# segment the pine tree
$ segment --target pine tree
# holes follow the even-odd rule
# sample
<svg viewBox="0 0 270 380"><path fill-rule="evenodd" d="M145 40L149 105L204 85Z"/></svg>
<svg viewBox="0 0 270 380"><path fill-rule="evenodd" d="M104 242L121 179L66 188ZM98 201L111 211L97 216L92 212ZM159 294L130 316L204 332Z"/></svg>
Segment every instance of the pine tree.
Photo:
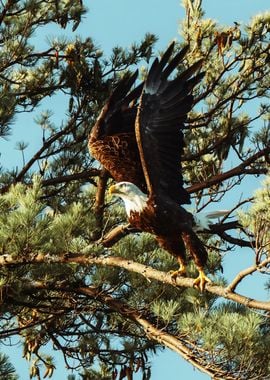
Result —
<svg viewBox="0 0 270 380"><path fill-rule="evenodd" d="M155 36L149 34L139 43L134 43L129 49L115 48L108 59L89 37L83 39L74 35L85 11L82 1L24 1L8 0L3 3L0 15L1 44L0 57L0 137L7 138L22 113L28 113L29 121L34 119L40 131L40 144L31 158L27 158L28 142L20 141L15 147L22 152L21 162L14 163L14 169L1 167L0 232L1 339L20 335L23 347L23 355L30 363L30 375L37 378L52 376L56 365L52 356L44 353L49 342L64 356L68 368L76 367L83 379L132 379L134 372L140 372L143 380L151 379L149 356L164 346L174 350L196 367L217 379L267 379L270 375L270 352L269 302L252 299L238 291L239 286L253 273L259 274L269 290L269 218L270 194L269 190L270 134L269 89L270 76L269 53L270 13L256 15L247 25L234 24L228 28L204 17L200 0L184 0L186 16L180 26L181 38L178 48L188 43L187 66L203 57L205 77L195 94L196 106L189 115L185 136L186 145L183 160L183 170L188 190L192 195L196 212L230 199L231 210L228 216L200 235L204 241L209 254L207 270L213 281L202 295L191 286L197 270L190 262L187 278L179 277L174 281L168 272L178 265L169 254L157 246L152 236L135 231L127 224L124 210L121 204L111 199L106 190L112 179L90 156L87 149L87 137L103 104L123 73L140 64L147 65L154 53ZM236 255L235 247L252 255L253 264L242 271L229 283L227 272L221 273L225 254ZM57 37L47 41L48 47L41 51L34 44L33 33L46 30L52 23L66 30L67 38ZM41 111L36 107L49 99L61 99L64 108L57 112L61 121L56 122L52 111ZM260 189L252 195L245 190L248 178L266 176ZM238 188L243 189L243 197L238 196Z"/></svg>

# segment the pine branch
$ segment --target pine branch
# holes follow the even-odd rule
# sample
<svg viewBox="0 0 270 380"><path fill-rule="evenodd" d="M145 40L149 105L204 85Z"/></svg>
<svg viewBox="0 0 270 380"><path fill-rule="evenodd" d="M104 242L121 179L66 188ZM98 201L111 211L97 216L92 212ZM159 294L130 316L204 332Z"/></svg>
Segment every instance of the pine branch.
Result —
<svg viewBox="0 0 270 380"><path fill-rule="evenodd" d="M81 172L68 175L65 175L47 179L42 180L41 182L43 186L50 186L62 183L70 183L68 182L84 179L90 182L94 185L96 186L96 184L92 179L91 181L91 177L95 177L100 175L100 170L98 169L92 168L88 170L86 170Z"/></svg>
<svg viewBox="0 0 270 380"><path fill-rule="evenodd" d="M174 351L181 356L196 368L214 378L226 380L235 380L237 379L213 363L209 364L203 354L198 354L199 352L193 344L189 344L188 340L180 339L182 338L170 334L163 329L158 328L145 316L143 312L136 309L130 306L124 302L114 298L110 295L93 286L85 287L80 287L76 289L67 287L66 285L55 286L36 281L27 284L27 291L32 294L39 290L56 291L61 291L67 293L77 294L79 296L83 295L92 300L93 299L107 306L110 310L118 313L142 327L148 339L152 340Z"/></svg>
<svg viewBox="0 0 270 380"><path fill-rule="evenodd" d="M194 278L178 277L175 279L168 273L158 270L146 265L125 258L114 256L104 256L94 257L71 253L70 255L65 254L61 256L53 256L40 254L33 258L28 260L26 259L19 260L10 255L4 255L0 256L0 266L8 266L19 267L28 264L38 264L42 263L55 264L65 263L69 264L92 265L99 265L117 267L125 269L132 272L140 274L149 280L152 279L176 287L193 288ZM252 309L257 309L266 311L270 311L270 302L261 301L247 297L235 292L229 288L213 284L206 284L206 290L210 293L238 303ZM263 262L260 269L262 269Z"/></svg>
<svg viewBox="0 0 270 380"><path fill-rule="evenodd" d="M24 176L27 172L32 166L40 157L43 152L47 149L56 141L61 137L66 134L70 132L73 129L77 119L81 111L81 108L79 108L74 116L69 122L67 127L63 129L56 133L43 143L43 145L34 155L23 168L20 173L19 173L15 179L15 183L21 181Z"/></svg>
<svg viewBox="0 0 270 380"><path fill-rule="evenodd" d="M173 286L181 287L192 288L193 286L194 279L190 278L185 278L179 277L174 280L171 275L165 272L160 271L150 267L143 264L138 263L131 260L124 259L120 257L104 257L86 258L81 256L76 258L75 262L79 262L80 264L88 262L93 264L109 266L114 266L123 268L133 272L141 274L148 279L153 279L163 283L169 284ZM239 303L247 307L252 308L268 311L270 311L270 302L264 302L253 299L239 294L217 285L211 284L207 284L205 289L211 293L219 296ZM67 258L66 261L74 262L74 258Z"/></svg>
<svg viewBox="0 0 270 380"><path fill-rule="evenodd" d="M216 232L216 234L222 238L225 241L231 244L236 245L242 248L243 247L247 247L253 249L254 246L252 241L245 240L238 238L233 237L230 235L224 232Z"/></svg>
<svg viewBox="0 0 270 380"><path fill-rule="evenodd" d="M71 132L75 126L77 126L76 122L85 104L86 100L85 98L81 103L80 107L78 109L74 115L69 121L67 127L57 132L45 141L44 142L42 146L32 157L21 170L13 181L13 183L17 183L20 182L29 170L40 158L43 152L47 150L51 145L63 136ZM2 194L8 191L10 187L10 184L5 186L1 188L1 194Z"/></svg>
<svg viewBox="0 0 270 380"><path fill-rule="evenodd" d="M80 172L67 175L58 176L53 178L49 178L41 180L41 182L42 186L46 187L47 186L53 186L61 183L66 184L73 181L84 180L91 183L92 185L97 186L96 182L90 177L98 177L100 174L100 170L95 168L91 168L91 169ZM4 187L0 190L0 194L4 194L8 190L10 185ZM26 186L31 186L33 182L27 182L29 183L25 183Z"/></svg>
<svg viewBox="0 0 270 380"><path fill-rule="evenodd" d="M116 243L121 239L131 233L139 232L141 231L133 227L128 223L125 224L122 224L114 228L110 231L103 237L100 239L99 243L100 243L105 247L107 248L112 246Z"/></svg>
<svg viewBox="0 0 270 380"><path fill-rule="evenodd" d="M206 233L206 234L210 232L216 234L226 241L232 244L237 245L241 247L248 247L253 248L253 242L240 239L232 237L224 232L225 231L238 228L242 228L238 221L231 221L233 222L221 223L213 224L209 226L209 230L200 233ZM97 242L100 243L107 248L112 246L116 243L121 239L129 234L134 233L140 232L140 230L136 229L128 223L126 224L122 224L114 228Z"/></svg>
<svg viewBox="0 0 270 380"><path fill-rule="evenodd" d="M254 273L257 271L259 271L264 268L269 264L270 264L270 258L268 258L261 262L260 264L251 266L251 267L245 269L238 273L231 283L227 286L226 290L230 292L234 292L236 288L239 284L245 277Z"/></svg>
<svg viewBox="0 0 270 380"><path fill-rule="evenodd" d="M269 146L254 154L237 166L223 173L216 175L205 181L195 184L194 184L187 188L188 193L195 193L202 190L210 187L214 185L219 184L224 181L233 177L242 175L246 174L245 170L250 165L254 163L260 158L265 157L270 154L270 148ZM265 172L266 174L267 170L265 167ZM261 174L261 170L259 170L259 174ZM248 170L247 174L249 174ZM251 173L254 174L254 172Z"/></svg>
<svg viewBox="0 0 270 380"><path fill-rule="evenodd" d="M103 222L103 215L105 198L107 182L109 177L109 174L106 169L103 168L100 173L97 188L95 201L94 208L94 214L96 219L97 225L97 236L101 234Z"/></svg>
<svg viewBox="0 0 270 380"><path fill-rule="evenodd" d="M235 379L235 377L228 376L223 370L212 364L208 365L203 364L203 360L198 357L195 352L188 347L188 345L183 344L181 340L175 336L165 332L165 330L156 328L152 323L143 316L141 312L131 307L125 303L115 299L111 296L103 293L94 288L90 287L88 288L82 287L77 290L76 293L85 295L95 299L109 306L113 310L117 312L141 326L145 332L146 336L150 339L176 352L196 368L212 377L221 376L225 380Z"/></svg>
<svg viewBox="0 0 270 380"><path fill-rule="evenodd" d="M210 146L207 146L195 153L186 154L183 158L183 161L189 161L196 160L200 159L203 155L208 154L210 154L214 152L221 146L225 143L232 145L231 144L231 134L238 131L240 126L238 126L238 127L231 131L229 135L223 136L222 138L216 139L213 142ZM211 118L210 116L208 121L208 119L202 123L200 124L197 123L193 125L194 121L193 120L189 120L189 124L186 129L195 129L204 127L211 122ZM244 122L241 124L241 128L245 128L246 127L263 116L263 112L261 112L252 118L248 119L248 121Z"/></svg>
<svg viewBox="0 0 270 380"><path fill-rule="evenodd" d="M1 25L9 9L10 8L11 8L14 2L12 1L14 0L8 0L6 4L5 5L5 6L0 14L0 25Z"/></svg>

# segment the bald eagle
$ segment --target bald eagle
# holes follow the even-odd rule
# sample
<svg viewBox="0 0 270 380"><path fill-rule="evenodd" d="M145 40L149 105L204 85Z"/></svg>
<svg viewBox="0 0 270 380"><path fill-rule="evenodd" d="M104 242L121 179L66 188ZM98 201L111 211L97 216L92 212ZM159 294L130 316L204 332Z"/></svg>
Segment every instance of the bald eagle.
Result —
<svg viewBox="0 0 270 380"><path fill-rule="evenodd" d="M153 63L144 82L134 87L138 72L124 77L112 93L102 110L90 134L89 143L90 152L108 171L117 183L109 188L111 194L116 195L123 199L130 224L139 230L148 232L154 235L160 246L177 258L180 266L178 270L172 273L173 278L186 273L186 247L192 257L200 275L194 280L194 286L203 291L206 283L210 282L203 270L207 260L207 252L202 242L195 232L196 220L182 205L190 203L190 196L183 186L183 178L181 164L184 144L183 135L183 130L187 116L193 105L194 101L192 93L194 86L200 82L204 74L199 72L202 64L201 60L183 70L175 79L168 79L176 68L182 64L188 50L188 45L179 52L173 55L174 47L173 42L160 59L156 58Z"/></svg>

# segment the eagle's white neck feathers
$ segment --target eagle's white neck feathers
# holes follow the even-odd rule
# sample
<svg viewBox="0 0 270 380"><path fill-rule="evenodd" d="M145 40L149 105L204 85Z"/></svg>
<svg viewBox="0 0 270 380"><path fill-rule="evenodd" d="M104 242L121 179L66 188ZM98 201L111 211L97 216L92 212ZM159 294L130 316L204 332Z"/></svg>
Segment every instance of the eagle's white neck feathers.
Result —
<svg viewBox="0 0 270 380"><path fill-rule="evenodd" d="M121 198L124 202L126 211L128 216L130 216L131 212L142 212L145 207L146 207L148 198L146 194L141 191L137 186L131 183L127 182L120 182L110 187L110 193ZM189 210L186 210L193 214L194 221L195 223L194 230L198 232L208 230L211 223L211 219L217 219L224 216L230 212L227 210L221 210L206 212L193 213Z"/></svg>
<svg viewBox="0 0 270 380"><path fill-rule="evenodd" d="M147 195L142 192L138 187L131 183L127 182L120 182L110 187L110 193L113 195L119 196L124 202L126 211L128 216L130 216L131 212L132 211L136 212L140 212L146 207L147 201Z"/></svg>

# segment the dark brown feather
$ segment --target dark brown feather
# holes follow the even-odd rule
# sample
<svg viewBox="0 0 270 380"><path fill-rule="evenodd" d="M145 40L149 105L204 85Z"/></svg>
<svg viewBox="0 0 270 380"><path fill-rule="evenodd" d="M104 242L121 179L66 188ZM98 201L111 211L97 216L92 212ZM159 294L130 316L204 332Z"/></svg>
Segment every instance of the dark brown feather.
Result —
<svg viewBox="0 0 270 380"><path fill-rule="evenodd" d="M141 96L136 119L135 131L142 165L149 194L164 194L174 201L179 205L181 204L190 203L190 198L183 185L183 180L181 164L181 156L183 152L184 143L182 130L188 113L191 109L193 105L193 98L192 93L193 87L202 79L202 73L194 77L194 72L201 67L201 60L185 70L176 78L170 81L168 78L171 73L182 60L187 51L187 46L175 56L169 64L168 61L173 50L170 46L165 54L167 61L166 63L163 57L160 61L156 59L148 74L144 88Z"/></svg>

